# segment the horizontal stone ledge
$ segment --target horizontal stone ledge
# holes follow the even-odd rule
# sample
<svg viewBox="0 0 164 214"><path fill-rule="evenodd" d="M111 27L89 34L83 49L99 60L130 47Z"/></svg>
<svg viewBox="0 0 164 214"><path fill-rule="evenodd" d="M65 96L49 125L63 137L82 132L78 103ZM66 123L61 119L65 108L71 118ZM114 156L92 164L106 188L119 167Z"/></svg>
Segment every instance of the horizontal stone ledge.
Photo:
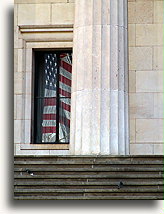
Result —
<svg viewBox="0 0 164 214"><path fill-rule="evenodd" d="M20 148L22 149L20 150L69 150L69 144L21 144Z"/></svg>
<svg viewBox="0 0 164 214"><path fill-rule="evenodd" d="M44 28L48 29L53 28L73 28L73 24L62 24L52 25L48 24L50 25L19 25L19 29L40 29Z"/></svg>
<svg viewBox="0 0 164 214"><path fill-rule="evenodd" d="M40 4L43 3L41 4L45 3L47 4L48 3L68 3L67 0L14 0L14 3L17 4Z"/></svg>
<svg viewBox="0 0 164 214"><path fill-rule="evenodd" d="M96 189L46 189L48 188L40 189L15 189L14 192L17 193L74 193L78 192L87 193L106 193L117 192L115 193L124 192L143 192L163 192L163 187L154 187L150 186L152 187L141 187L143 188L135 187L129 187L118 189L119 188L103 189L104 188Z"/></svg>
<svg viewBox="0 0 164 214"><path fill-rule="evenodd" d="M44 167L46 168L37 167L39 168L27 167L32 170L31 171L35 172L39 171L37 172L90 172L88 171L95 172L128 172L138 172L142 171L147 172L152 172L154 171L159 172L163 172L164 170L163 166L159 167L152 168L148 167L139 167L133 166L135 167L128 166L130 167L107 167L87 168L74 168L76 167L70 168L51 168ZM25 171L25 169L19 168L14 168L15 172L21 172Z"/></svg>
<svg viewBox="0 0 164 214"><path fill-rule="evenodd" d="M159 196L145 196L141 195L143 196L66 196L68 197L64 196L15 196L14 199L17 200L158 200L163 199L163 195Z"/></svg>
<svg viewBox="0 0 164 214"><path fill-rule="evenodd" d="M57 179L90 179L123 179L149 179L153 178L154 179L159 178L164 178L164 175L154 174L149 174L151 175L146 174L142 175L143 174L138 173L138 175L134 174L133 175L127 174L122 174L117 175L116 173L111 175L110 175L103 173L106 175L86 175L88 174L82 175L78 175L74 174L70 175L35 175L35 173L32 177L29 173L29 175L16 175L15 174L14 179L47 179L52 179L50 180Z"/></svg>
<svg viewBox="0 0 164 214"><path fill-rule="evenodd" d="M98 181L100 182L96 181L61 181L62 182L58 181L39 181L37 180L31 181L15 180L14 182L14 186L118 186L119 182L120 181ZM151 186L158 185L162 186L163 184L163 179L150 181L149 180L145 181L141 180L141 182L138 178L138 181L133 181L133 179L129 181L127 180L123 180L124 188L126 188L126 186Z"/></svg>
<svg viewBox="0 0 164 214"><path fill-rule="evenodd" d="M21 33L45 33L49 32L47 33L58 32L73 32L73 26L71 25L58 25L54 26L56 25L41 26L37 25L39 26L34 25L36 26L32 26L26 25L28 26L22 25L24 26L19 26L19 29Z"/></svg>
<svg viewBox="0 0 164 214"><path fill-rule="evenodd" d="M39 160L36 159L32 160L26 160L14 161L14 164L17 165L24 165L28 164L33 165L65 165L63 164L70 165L93 165L91 164L100 165L136 165L163 165L163 160L158 160L160 161L154 160L156 161L138 160L139 161L135 160L120 160L120 161L116 159L117 160L93 160L95 159L88 160L82 159L76 160L78 159L72 160L67 159L65 160ZM53 145L51 148L51 145L48 145L48 147L42 147L44 148L48 148L48 149L57 147L57 145ZM68 148L68 145L59 145L58 149L59 148ZM28 150L30 148L29 146ZM152 166L148 166L150 167Z"/></svg>
<svg viewBox="0 0 164 214"><path fill-rule="evenodd" d="M110 158L117 158L115 159L119 158L123 159L128 158L142 158L146 159L151 158L157 159L160 158L163 162L164 160L164 155L27 155L29 156L25 155L15 155L14 158L42 158L42 157L46 158L50 158L50 159L54 157L55 158L59 158L57 157L62 158L93 158L91 159L98 158L108 158L110 161Z"/></svg>

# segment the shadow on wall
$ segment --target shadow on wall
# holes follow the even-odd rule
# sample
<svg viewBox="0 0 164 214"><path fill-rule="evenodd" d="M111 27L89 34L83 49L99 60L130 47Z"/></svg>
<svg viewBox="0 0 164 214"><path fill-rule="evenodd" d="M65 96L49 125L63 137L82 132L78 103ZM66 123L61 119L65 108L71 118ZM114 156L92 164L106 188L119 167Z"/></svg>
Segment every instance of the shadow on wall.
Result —
<svg viewBox="0 0 164 214"><path fill-rule="evenodd" d="M6 85L8 86L6 91L7 97L8 108L7 110L8 114L7 127L8 133L10 133L7 137L7 142L8 142L6 158L7 170L7 174L6 178L8 178L7 185L7 205L11 208L21 208L26 207L30 205L30 209L34 212L35 208L38 209L38 207L46 209L55 208L76 208L85 206L85 208L90 209L94 208L102 210L107 208L111 209L112 208L129 209L135 208L141 209L143 214L144 209L158 207L158 201L143 201L145 200L137 201L123 201L114 200L116 201L104 200L96 201L92 200L86 201L73 201L13 201L13 179L14 175L13 173L14 165L13 167L14 157L14 143L13 145L14 139L14 125L13 120L14 116L13 111L14 113L14 98L13 94L14 88L14 60L13 62L14 56L14 38L13 34L14 30L14 12L13 8L9 8L7 15L7 26L8 26L6 34L7 36L7 43L6 45L7 49L5 59L6 57L6 62L8 67L7 74L7 80Z"/></svg>

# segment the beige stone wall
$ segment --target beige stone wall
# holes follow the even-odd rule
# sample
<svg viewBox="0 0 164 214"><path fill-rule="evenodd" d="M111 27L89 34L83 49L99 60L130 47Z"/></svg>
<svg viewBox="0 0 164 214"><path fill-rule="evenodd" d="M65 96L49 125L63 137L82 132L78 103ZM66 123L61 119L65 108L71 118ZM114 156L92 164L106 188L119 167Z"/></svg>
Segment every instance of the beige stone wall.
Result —
<svg viewBox="0 0 164 214"><path fill-rule="evenodd" d="M163 37L163 0L129 0L129 48L129 92L130 120L130 154L163 154L163 114L164 116L163 107Z"/></svg>
<svg viewBox="0 0 164 214"><path fill-rule="evenodd" d="M18 155L24 154L27 155L32 155L39 154L37 155L68 154L66 149L61 151L61 146L56 147L56 145L31 145L31 112L32 78L32 55L33 49L38 48L72 48L73 33L74 11L74 1L70 0L15 0L14 11L14 146L15 154Z"/></svg>
<svg viewBox="0 0 164 214"><path fill-rule="evenodd" d="M163 50L162 52L163 38L162 26L163 20L163 0L128 0L129 28L129 86L130 126L130 154L163 154L163 72ZM50 33L43 33L39 32L35 33L24 32L20 32L20 27L33 25L34 30L38 27L68 25L72 25L74 21L74 0L15 0L14 35L14 86L14 107L15 143L15 154L44 154L44 155L60 153L60 150L56 151L48 148L36 148L31 150L27 145L26 149L21 150L22 143L30 143L30 134L31 124L30 119L31 111L30 107L31 103L31 82L32 60L32 48L60 48L62 43L64 48L73 46L71 41L72 35L65 33L61 34L56 32ZM27 129L25 136L22 135ZM62 41L67 41L64 44Z"/></svg>

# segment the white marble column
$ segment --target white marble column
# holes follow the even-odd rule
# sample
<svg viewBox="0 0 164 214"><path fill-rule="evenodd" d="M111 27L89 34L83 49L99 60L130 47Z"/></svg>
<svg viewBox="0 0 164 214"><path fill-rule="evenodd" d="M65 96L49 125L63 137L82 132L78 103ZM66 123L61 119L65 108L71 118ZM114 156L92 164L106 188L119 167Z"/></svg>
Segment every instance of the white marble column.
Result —
<svg viewBox="0 0 164 214"><path fill-rule="evenodd" d="M107 155L124 155L129 153L128 122L128 79L127 75L128 71L127 64L127 0L76 0L74 35L73 58L72 91L71 123L70 150L71 154L78 155L90 155L94 154Z"/></svg>

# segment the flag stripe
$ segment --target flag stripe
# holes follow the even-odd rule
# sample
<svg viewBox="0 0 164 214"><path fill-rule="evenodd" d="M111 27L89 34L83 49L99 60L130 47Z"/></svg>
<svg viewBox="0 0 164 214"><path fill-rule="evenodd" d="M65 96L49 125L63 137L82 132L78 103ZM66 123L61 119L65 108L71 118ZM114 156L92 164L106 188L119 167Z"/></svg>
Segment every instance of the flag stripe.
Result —
<svg viewBox="0 0 164 214"><path fill-rule="evenodd" d="M65 77L71 80L71 73L66 70L62 67L60 67L60 74Z"/></svg>
<svg viewBox="0 0 164 214"><path fill-rule="evenodd" d="M60 81L59 84L59 88L63 89L63 90L68 92L71 93L71 87L64 83Z"/></svg>
<svg viewBox="0 0 164 214"><path fill-rule="evenodd" d="M60 74L59 81L61 82L65 84L66 84L66 85L71 87L71 80L61 75Z"/></svg>
<svg viewBox="0 0 164 214"><path fill-rule="evenodd" d="M60 88L59 89L59 94L66 97L71 97L71 93L68 92Z"/></svg>
<svg viewBox="0 0 164 214"><path fill-rule="evenodd" d="M56 133L56 126L52 127L42 127L42 133Z"/></svg>
<svg viewBox="0 0 164 214"><path fill-rule="evenodd" d="M72 73L72 65L68 64L68 62L65 62L63 59L60 64L61 68L62 67L69 72Z"/></svg>

